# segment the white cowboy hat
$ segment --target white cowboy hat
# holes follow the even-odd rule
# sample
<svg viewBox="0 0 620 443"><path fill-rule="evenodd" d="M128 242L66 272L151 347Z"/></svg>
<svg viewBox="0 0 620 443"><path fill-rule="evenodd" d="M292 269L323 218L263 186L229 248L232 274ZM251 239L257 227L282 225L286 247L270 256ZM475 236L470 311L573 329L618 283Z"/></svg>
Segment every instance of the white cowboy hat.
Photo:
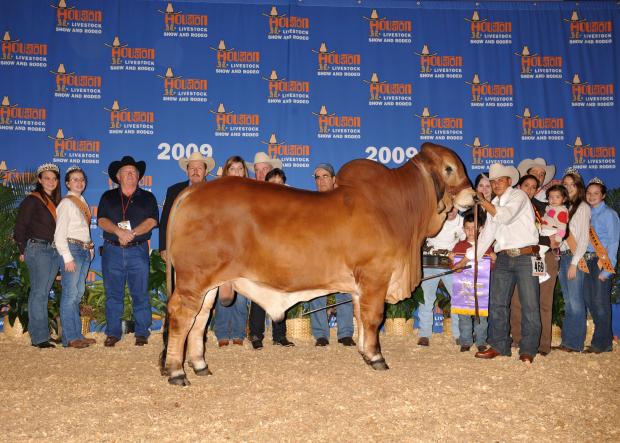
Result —
<svg viewBox="0 0 620 443"><path fill-rule="evenodd" d="M489 177L490 181L497 179L501 177L509 177L512 181L511 186L515 186L519 179L519 173L517 169L513 166L506 166L500 163L495 163L490 166Z"/></svg>
<svg viewBox="0 0 620 443"><path fill-rule="evenodd" d="M178 162L180 168L185 172L187 172L188 163L191 161L203 161L205 165L206 169L206 175L215 168L215 162L213 158L204 156L199 152L193 152L189 157L185 158L181 158Z"/></svg>
<svg viewBox="0 0 620 443"><path fill-rule="evenodd" d="M268 153L262 152L256 152L253 163L247 162L246 164L248 168L253 170L255 164L260 163L266 163L270 164L274 168L278 168L282 169L282 161L276 158L269 157Z"/></svg>
<svg viewBox="0 0 620 443"><path fill-rule="evenodd" d="M545 159L539 158L531 159L527 158L520 162L517 168L521 176L527 175L527 171L533 167L537 167L545 169L546 173L544 183L541 184L542 187L552 180L555 174L556 169L554 165L547 165Z"/></svg>

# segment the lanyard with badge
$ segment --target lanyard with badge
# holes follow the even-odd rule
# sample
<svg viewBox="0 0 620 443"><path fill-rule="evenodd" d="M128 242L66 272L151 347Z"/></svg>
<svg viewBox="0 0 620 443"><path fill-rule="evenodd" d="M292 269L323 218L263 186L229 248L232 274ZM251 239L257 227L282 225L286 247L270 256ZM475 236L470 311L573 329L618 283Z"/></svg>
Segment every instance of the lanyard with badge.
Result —
<svg viewBox="0 0 620 443"><path fill-rule="evenodd" d="M126 205L125 206L124 200L124 196L123 192L119 190L121 198L121 204L122 220L119 222L117 224L119 228L131 231L131 225L130 221L126 218L126 213L129 206L132 200L133 195L128 197L128 200Z"/></svg>

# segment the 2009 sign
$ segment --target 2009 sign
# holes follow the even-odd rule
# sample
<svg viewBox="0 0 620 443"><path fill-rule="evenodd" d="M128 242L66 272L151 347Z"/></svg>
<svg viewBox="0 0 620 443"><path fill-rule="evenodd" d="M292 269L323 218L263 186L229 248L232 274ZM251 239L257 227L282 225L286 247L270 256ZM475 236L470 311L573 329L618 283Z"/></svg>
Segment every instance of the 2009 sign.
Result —
<svg viewBox="0 0 620 443"><path fill-rule="evenodd" d="M414 147L407 147L406 149L399 147L390 148L385 146L378 148L374 146L368 146L365 151L368 154L366 158L384 164L388 164L392 162L398 165L403 163L413 157L418 153L418 149Z"/></svg>
<svg viewBox="0 0 620 443"><path fill-rule="evenodd" d="M163 142L157 146L158 151L160 151L157 157L158 160L168 160L172 159L177 160L188 157L195 152L199 152L204 156L212 157L213 150L211 144L202 144L199 146L194 143L190 143L185 146L181 143L176 143L171 146L169 143Z"/></svg>

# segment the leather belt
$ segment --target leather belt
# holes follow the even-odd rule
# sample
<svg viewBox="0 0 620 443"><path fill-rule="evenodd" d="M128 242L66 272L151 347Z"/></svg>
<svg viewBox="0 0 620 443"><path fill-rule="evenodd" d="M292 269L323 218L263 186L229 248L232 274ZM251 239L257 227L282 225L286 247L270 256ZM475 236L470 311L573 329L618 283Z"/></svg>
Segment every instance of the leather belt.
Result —
<svg viewBox="0 0 620 443"><path fill-rule="evenodd" d="M104 241L115 246L123 248L127 248L141 245L147 242L147 240L145 240L130 242L124 245L122 245L118 242L105 239Z"/></svg>
<svg viewBox="0 0 620 443"><path fill-rule="evenodd" d="M54 247L55 247L54 243L46 240L35 238L29 238L28 241L35 243L48 245Z"/></svg>
<svg viewBox="0 0 620 443"><path fill-rule="evenodd" d="M90 250L94 249L94 244L91 240L91 242L84 242L80 240L71 238L67 238L67 242L70 244L73 244L81 247L86 250Z"/></svg>
<svg viewBox="0 0 620 443"><path fill-rule="evenodd" d="M568 255L572 255L572 251L569 249L565 250L560 250L559 253L560 256Z"/></svg>
<svg viewBox="0 0 620 443"><path fill-rule="evenodd" d="M517 257L523 255L537 255L541 248L537 245L531 245L533 246L528 246L520 248L516 248L506 249L499 252L504 253L511 257Z"/></svg>

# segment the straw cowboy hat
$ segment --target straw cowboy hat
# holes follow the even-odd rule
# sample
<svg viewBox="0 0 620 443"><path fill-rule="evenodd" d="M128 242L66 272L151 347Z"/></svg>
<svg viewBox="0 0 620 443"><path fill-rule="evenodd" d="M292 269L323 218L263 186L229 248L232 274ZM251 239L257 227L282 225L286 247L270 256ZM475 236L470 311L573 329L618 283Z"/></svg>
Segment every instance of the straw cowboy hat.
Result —
<svg viewBox="0 0 620 443"><path fill-rule="evenodd" d="M139 181L143 177L146 169L146 165L145 161L140 161L136 162L133 157L129 156L125 156L119 161L115 161L111 162L108 168L108 173L109 177L114 183L119 184L117 177L116 177L119 170L123 167L128 165L133 166L138 170L139 174Z"/></svg>
<svg viewBox="0 0 620 443"><path fill-rule="evenodd" d="M539 158L531 159L527 158L520 162L517 168L522 177L527 174L527 171L533 167L537 167L545 169L546 173L544 183L540 184L543 186L550 182L553 178L555 174L556 170L555 165L547 165L545 159Z"/></svg>
<svg viewBox="0 0 620 443"><path fill-rule="evenodd" d="M249 169L253 169L255 164L260 163L266 163L270 164L274 168L282 168L282 161L278 159L269 157L267 153L263 152L256 152L253 163L248 162L246 164Z"/></svg>
<svg viewBox="0 0 620 443"><path fill-rule="evenodd" d="M212 157L204 156L199 152L193 152L189 157L185 158L181 158L178 162L181 169L185 172L187 172L187 168L190 161L200 161L204 162L206 169L206 175L215 168L215 162Z"/></svg>
<svg viewBox="0 0 620 443"><path fill-rule="evenodd" d="M489 178L491 181L497 179L501 177L509 177L512 181L511 185L513 186L516 185L520 177L519 172L514 166L506 166L500 163L495 163L490 166Z"/></svg>

